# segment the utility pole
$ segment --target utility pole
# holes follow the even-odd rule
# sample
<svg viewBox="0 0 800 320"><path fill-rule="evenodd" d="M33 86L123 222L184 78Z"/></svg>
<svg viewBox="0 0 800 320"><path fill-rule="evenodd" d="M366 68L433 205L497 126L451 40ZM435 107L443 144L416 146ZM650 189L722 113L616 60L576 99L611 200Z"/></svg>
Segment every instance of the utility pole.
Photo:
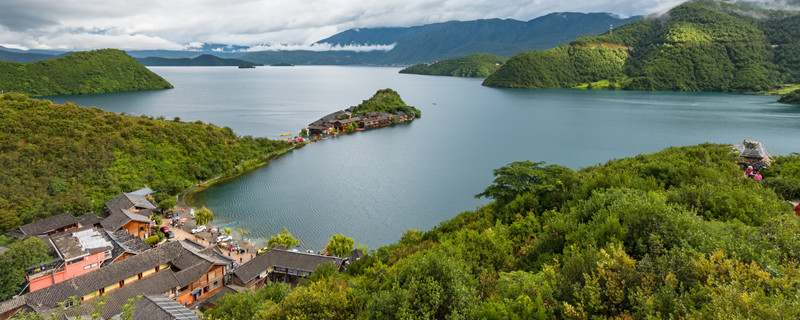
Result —
<svg viewBox="0 0 800 320"><path fill-rule="evenodd" d="M613 35L613 24L611 24L610 27L610 35Z"/></svg>

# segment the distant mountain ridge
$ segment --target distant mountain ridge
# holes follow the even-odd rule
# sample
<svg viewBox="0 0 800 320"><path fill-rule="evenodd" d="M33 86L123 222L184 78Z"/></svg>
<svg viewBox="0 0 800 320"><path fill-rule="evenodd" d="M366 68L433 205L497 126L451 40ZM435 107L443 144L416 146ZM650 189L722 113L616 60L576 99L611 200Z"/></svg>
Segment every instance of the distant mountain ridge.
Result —
<svg viewBox="0 0 800 320"><path fill-rule="evenodd" d="M389 64L404 64L426 62L466 56L477 53L485 53L508 57L524 51L548 49L568 42L579 37L596 35L608 30L611 25L617 26L640 18L639 16L623 19L607 13L586 13L562 12L545 15L526 22L512 19L492 19L465 21L452 21L405 28L369 28L351 29L317 42L344 45L395 44L394 48L383 55L378 63Z"/></svg>
<svg viewBox="0 0 800 320"><path fill-rule="evenodd" d="M208 54L204 54L193 58L166 58L158 57L136 58L136 60L146 66L230 66L251 65L255 65L251 62L238 59L224 58L220 58L216 56ZM254 64L257 65L264 65L262 64Z"/></svg>

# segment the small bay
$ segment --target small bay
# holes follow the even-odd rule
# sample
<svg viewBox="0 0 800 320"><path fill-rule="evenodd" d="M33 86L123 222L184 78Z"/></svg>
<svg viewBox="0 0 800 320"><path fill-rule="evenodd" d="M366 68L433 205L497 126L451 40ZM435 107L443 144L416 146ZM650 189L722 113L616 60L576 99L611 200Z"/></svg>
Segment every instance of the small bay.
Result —
<svg viewBox="0 0 800 320"><path fill-rule="evenodd" d="M342 233L371 248L396 242L405 230L413 228L426 230L466 210L473 210L488 200L472 198L492 182L492 170L516 160L546 161L577 169L611 160L678 146L708 142L736 144L747 138L762 141L773 155L800 151L800 107L776 103L777 97L738 94L575 90L571 89L501 89L481 87L481 79L471 79L398 74L399 68L301 66L242 69L226 67L150 67L176 87L170 90L88 95L46 97L58 103L70 102L128 114L173 117L231 127L237 134L279 138L280 133L294 133L325 114L357 104L384 87L398 91L405 102L422 110L422 118L411 123L352 134L315 143L289 153L244 176L218 184L194 196L194 205L206 205L215 212L217 226L234 220L253 232L251 237L262 240L286 227L301 241L301 249L321 250L332 233Z"/></svg>

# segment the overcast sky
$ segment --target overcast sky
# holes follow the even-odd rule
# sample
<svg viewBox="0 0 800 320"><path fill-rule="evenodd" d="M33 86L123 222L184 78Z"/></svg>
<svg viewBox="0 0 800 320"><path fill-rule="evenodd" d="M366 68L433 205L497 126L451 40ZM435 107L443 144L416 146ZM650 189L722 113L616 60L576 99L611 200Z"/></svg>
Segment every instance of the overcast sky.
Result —
<svg viewBox="0 0 800 320"><path fill-rule="evenodd" d="M496 18L508 18L526 21L553 12L608 12L622 16L643 15L665 10L682 2L681 0L395 0L138 0L3 0L0 6L0 45L13 48L30 49L82 50L99 48L138 49L168 49L179 50L201 42L230 44L250 46L284 44L299 48L351 28L409 26L448 21Z"/></svg>

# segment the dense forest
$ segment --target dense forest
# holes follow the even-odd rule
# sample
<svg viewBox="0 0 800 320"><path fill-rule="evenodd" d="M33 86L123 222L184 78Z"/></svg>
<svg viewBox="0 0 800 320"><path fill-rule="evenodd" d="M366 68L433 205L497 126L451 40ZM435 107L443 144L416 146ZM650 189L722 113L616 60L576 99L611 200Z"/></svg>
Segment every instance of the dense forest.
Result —
<svg viewBox="0 0 800 320"><path fill-rule="evenodd" d="M24 224L58 213L69 212L76 215L88 212L100 213L105 202L119 192L128 192L147 186L157 191L156 201L173 201L176 194L197 183L220 175L233 174L257 162L263 162L267 154L290 147L289 143L247 136L239 137L228 127L222 128L200 122L186 123L176 118L170 121L148 117L136 117L117 114L96 108L85 108L69 103L60 106L49 101L32 99L18 93L6 93L0 97L0 182L0 232L4 233Z"/></svg>
<svg viewBox="0 0 800 320"><path fill-rule="evenodd" d="M113 49L104 49L73 53L64 57L49 60L27 63L0 62L0 88L5 92L17 92L33 96L61 95L66 94L85 94L173 88L171 84L142 65L124 52Z"/></svg>
<svg viewBox="0 0 800 320"><path fill-rule="evenodd" d="M679 5L664 14L634 21L596 37L579 38L569 44L549 50L522 53L514 57L483 82L486 86L541 88L566 87L584 87L594 84L603 87L644 90L709 91L765 91L773 89L783 83L791 83L800 81L800 32L797 27L800 22L798 12L772 11L745 8L710 0L698 0Z"/></svg>
<svg viewBox="0 0 800 320"><path fill-rule="evenodd" d="M800 89L798 89L784 95L778 100L778 102L790 104L800 104Z"/></svg>
<svg viewBox="0 0 800 320"><path fill-rule="evenodd" d="M657 319L795 319L800 317L800 222L785 199L800 196L800 153L778 158L772 166L763 170L764 182L745 178L729 145L707 144L675 148L618 160L576 171L562 166L528 161L515 162L494 170L495 181L476 197L489 197L493 202L444 222L430 231L407 230L397 244L379 248L347 267L345 275L323 267L292 292L282 283L220 299L217 309L206 313L208 319Z"/></svg>
<svg viewBox="0 0 800 320"><path fill-rule="evenodd" d="M399 70L402 73L428 75L436 75L462 77L486 77L495 72L503 64L509 59L507 58L489 54L474 54L465 57L449 59L426 64L419 64Z"/></svg>
<svg viewBox="0 0 800 320"><path fill-rule="evenodd" d="M356 114L364 114L372 112L378 112L395 114L399 111L402 111L410 116L421 117L421 111L413 106L409 106L402 100L397 92L388 88L379 90L370 98L362 101L362 103L355 107L354 112Z"/></svg>

